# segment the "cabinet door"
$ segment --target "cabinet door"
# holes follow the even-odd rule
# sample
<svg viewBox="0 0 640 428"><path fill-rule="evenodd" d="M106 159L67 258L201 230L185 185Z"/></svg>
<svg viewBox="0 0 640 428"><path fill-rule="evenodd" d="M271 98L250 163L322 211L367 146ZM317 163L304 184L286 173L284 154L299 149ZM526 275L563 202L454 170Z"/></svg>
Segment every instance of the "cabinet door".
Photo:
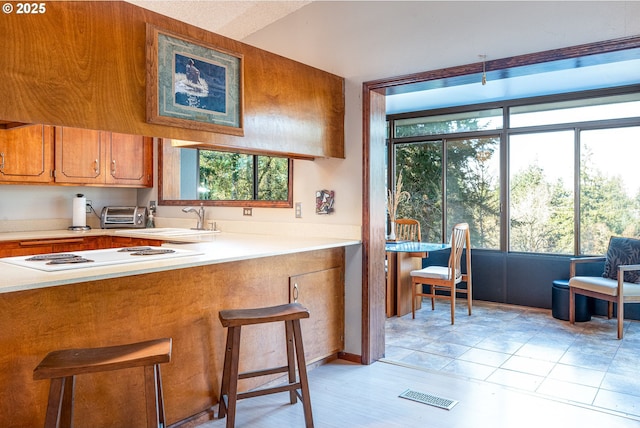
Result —
<svg viewBox="0 0 640 428"><path fill-rule="evenodd" d="M7 182L42 183L48 183L53 181L53 127L42 125L29 125L0 131L0 181Z"/></svg>
<svg viewBox="0 0 640 428"><path fill-rule="evenodd" d="M290 301L300 303L310 311L310 318L301 320L304 350L307 363L319 360L337 353L344 349L344 278L342 266L319 271L290 277Z"/></svg>
<svg viewBox="0 0 640 428"><path fill-rule="evenodd" d="M28 241L6 241L0 242L0 257L27 256L41 254L45 254L53 252L51 242L34 240Z"/></svg>
<svg viewBox="0 0 640 428"><path fill-rule="evenodd" d="M75 238L63 238L43 239L16 241L0 241L0 257L26 256L40 254L79 251L101 249L135 246L162 246L163 240L133 238L129 237L103 236L86 236Z"/></svg>
<svg viewBox="0 0 640 428"><path fill-rule="evenodd" d="M56 172L55 181L62 183L93 184L105 182L104 166L105 140L107 133L101 131L64 127L55 127L55 166Z"/></svg>
<svg viewBox="0 0 640 428"><path fill-rule="evenodd" d="M108 172L106 176L106 184L113 184L151 187L153 184L153 178L152 174L153 166L153 153L152 138L133 135L115 133L111 133L108 139L107 150L107 164Z"/></svg>
<svg viewBox="0 0 640 428"><path fill-rule="evenodd" d="M55 240L53 243L53 252L67 252L91 250L109 248L109 236L93 236L91 237L87 237L63 239Z"/></svg>
<svg viewBox="0 0 640 428"><path fill-rule="evenodd" d="M121 236L110 236L110 247L115 248L137 246L161 246L164 241L155 239L136 238Z"/></svg>

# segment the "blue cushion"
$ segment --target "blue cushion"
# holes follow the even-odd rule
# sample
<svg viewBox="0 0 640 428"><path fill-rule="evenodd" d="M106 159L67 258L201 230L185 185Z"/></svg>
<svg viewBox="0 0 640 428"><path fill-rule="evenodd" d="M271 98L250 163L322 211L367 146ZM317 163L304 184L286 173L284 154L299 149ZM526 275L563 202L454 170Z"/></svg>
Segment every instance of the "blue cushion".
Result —
<svg viewBox="0 0 640 428"><path fill-rule="evenodd" d="M640 264L640 239L617 237L611 237L610 240L604 268L603 277L617 280L617 270L619 265L623 265ZM628 271L624 273L624 282L636 283L640 278L640 272L636 271Z"/></svg>

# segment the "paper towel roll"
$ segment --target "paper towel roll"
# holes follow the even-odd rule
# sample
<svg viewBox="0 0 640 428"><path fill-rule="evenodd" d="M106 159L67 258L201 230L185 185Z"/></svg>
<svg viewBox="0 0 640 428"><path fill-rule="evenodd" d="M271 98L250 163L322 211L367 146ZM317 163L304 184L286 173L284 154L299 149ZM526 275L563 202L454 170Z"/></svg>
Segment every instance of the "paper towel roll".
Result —
<svg viewBox="0 0 640 428"><path fill-rule="evenodd" d="M81 194L77 194L73 201L73 208L72 227L86 227L86 198Z"/></svg>

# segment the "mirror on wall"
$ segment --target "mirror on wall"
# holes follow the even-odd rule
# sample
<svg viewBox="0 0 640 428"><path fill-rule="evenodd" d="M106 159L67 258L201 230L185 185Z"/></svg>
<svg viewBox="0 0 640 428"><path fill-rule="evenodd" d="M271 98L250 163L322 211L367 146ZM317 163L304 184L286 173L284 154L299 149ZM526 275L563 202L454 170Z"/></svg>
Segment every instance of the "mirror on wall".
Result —
<svg viewBox="0 0 640 428"><path fill-rule="evenodd" d="M190 147L191 143L168 139L159 139L158 155L158 200L160 205L185 205L202 204L206 206L229 206L292 208L293 160L285 157L229 152Z"/></svg>

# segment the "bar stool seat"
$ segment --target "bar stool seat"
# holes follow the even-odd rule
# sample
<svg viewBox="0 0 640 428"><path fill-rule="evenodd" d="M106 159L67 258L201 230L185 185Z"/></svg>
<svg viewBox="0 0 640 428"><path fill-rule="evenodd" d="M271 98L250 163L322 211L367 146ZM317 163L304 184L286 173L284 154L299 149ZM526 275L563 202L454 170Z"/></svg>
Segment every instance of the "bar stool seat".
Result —
<svg viewBox="0 0 640 428"><path fill-rule="evenodd" d="M33 375L34 380L51 379L45 424L45 428L66 427L72 427L75 375L116 370L144 366L147 419L147 427L165 427L165 418L160 369L159 364L171 361L172 341L171 337L123 345L97 348L88 348L57 350L49 353L34 370Z"/></svg>
<svg viewBox="0 0 640 428"><path fill-rule="evenodd" d="M309 318L309 311L298 303L292 303L277 306L260 308L223 310L219 312L219 318L223 326L228 328L221 389L218 418L227 417L226 428L235 427L236 402L241 399L282 392L289 391L291 405L295 404L298 396L303 404L306 428L313 428L313 421L308 382L300 324L300 319ZM241 327L245 326L273 322L285 322L287 354L287 366L271 368L249 372L239 373L239 358ZM288 384L280 386L270 387L243 392L238 392L238 380L269 375L278 373L288 373ZM296 380L296 360L298 365L299 380Z"/></svg>

